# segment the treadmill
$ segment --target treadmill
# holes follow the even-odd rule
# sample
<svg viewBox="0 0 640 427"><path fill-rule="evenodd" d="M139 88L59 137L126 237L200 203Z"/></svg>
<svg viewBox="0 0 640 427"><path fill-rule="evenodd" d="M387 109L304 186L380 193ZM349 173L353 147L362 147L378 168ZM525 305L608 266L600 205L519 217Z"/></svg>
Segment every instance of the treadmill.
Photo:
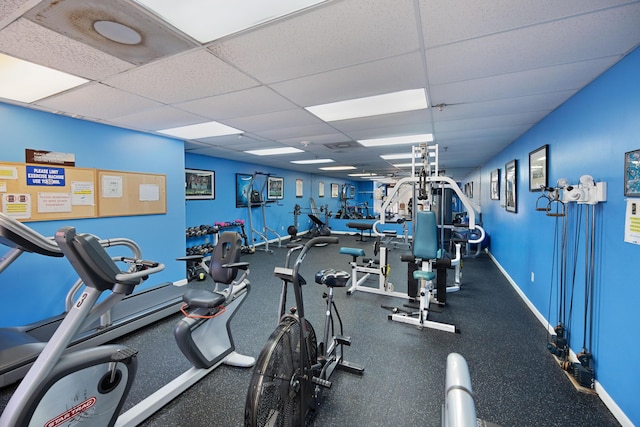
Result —
<svg viewBox="0 0 640 427"><path fill-rule="evenodd" d="M74 338L70 348L77 349L96 346L113 340L179 311L184 290L170 282L166 282L128 296L99 319L84 326ZM0 328L0 387L4 387L22 379L64 317L65 313L57 315L28 325ZM0 258L0 274L22 254L26 252L52 257L63 257L63 253L52 238L45 237L24 224L0 212L0 243L10 249ZM140 249L136 243L128 239L119 238L100 241L103 246L125 246L132 252L134 257L141 258ZM67 311L74 300L74 296L83 288L83 283L79 278L67 294L65 305Z"/></svg>

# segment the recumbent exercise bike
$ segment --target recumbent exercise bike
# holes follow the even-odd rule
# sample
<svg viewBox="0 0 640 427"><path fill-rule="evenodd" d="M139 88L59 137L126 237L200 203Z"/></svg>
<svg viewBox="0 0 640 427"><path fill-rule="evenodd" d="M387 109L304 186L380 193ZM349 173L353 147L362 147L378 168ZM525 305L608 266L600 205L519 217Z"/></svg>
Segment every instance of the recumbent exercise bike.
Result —
<svg viewBox="0 0 640 427"><path fill-rule="evenodd" d="M76 234L74 227L63 227L55 234L55 241L86 285L85 290L79 297L12 396L0 418L0 427L84 425L91 426L134 426L146 419L222 363L243 367L253 366L255 359L235 353L228 323L249 291L248 274L248 263L237 262L219 264L220 260L238 260L241 247L241 237L236 233L223 233L214 250L210 268L226 270L227 285L225 289L216 288L213 292L202 289L191 289L184 294L186 316L177 325L175 335L180 349L194 366L147 398L118 417L134 380L137 366L136 350L123 345L104 345L76 351L66 351L71 340L84 323L95 319L130 293L150 275L163 271L164 265L156 262L124 257L111 258L96 237L88 234ZM128 263L129 270L121 271L113 259ZM99 297L106 291L111 291L107 298L98 303ZM235 279L237 270L243 270L242 277Z"/></svg>

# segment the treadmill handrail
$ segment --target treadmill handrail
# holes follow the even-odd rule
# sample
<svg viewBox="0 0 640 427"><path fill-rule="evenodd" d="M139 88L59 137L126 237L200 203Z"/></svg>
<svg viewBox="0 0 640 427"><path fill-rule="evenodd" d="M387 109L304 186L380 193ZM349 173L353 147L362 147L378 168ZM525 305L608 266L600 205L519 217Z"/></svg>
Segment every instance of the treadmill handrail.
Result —
<svg viewBox="0 0 640 427"><path fill-rule="evenodd" d="M23 251L37 253L48 256L57 257L62 257L63 253L53 239L42 235L31 228L4 213L0 212L0 243L10 247L19 249Z"/></svg>

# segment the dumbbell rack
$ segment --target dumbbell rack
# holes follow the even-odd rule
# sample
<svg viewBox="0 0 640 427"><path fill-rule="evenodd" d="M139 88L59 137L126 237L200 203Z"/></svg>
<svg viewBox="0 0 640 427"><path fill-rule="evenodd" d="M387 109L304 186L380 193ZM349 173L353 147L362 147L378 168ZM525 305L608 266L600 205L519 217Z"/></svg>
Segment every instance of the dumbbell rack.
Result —
<svg viewBox="0 0 640 427"><path fill-rule="evenodd" d="M187 239L200 239L186 248L186 255L205 255L211 253L216 242L216 237L212 240L208 237L211 235L215 235L219 232L218 228L212 225L202 224L203 225L186 228L185 233Z"/></svg>

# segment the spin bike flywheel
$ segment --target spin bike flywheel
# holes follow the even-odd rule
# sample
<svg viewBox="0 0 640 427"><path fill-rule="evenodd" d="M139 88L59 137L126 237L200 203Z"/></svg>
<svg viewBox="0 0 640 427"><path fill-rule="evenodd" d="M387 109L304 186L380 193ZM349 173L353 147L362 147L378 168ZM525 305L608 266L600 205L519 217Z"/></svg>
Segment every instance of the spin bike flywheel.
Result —
<svg viewBox="0 0 640 427"><path fill-rule="evenodd" d="M299 380L303 370L300 364L300 323L296 317L288 316L282 321L271 335L258 357L252 376L245 406L245 427L280 426L297 426L306 414L299 413L302 384ZM317 341L312 325L304 319L308 333L307 339L310 352L309 358L310 364L315 364L317 359Z"/></svg>

